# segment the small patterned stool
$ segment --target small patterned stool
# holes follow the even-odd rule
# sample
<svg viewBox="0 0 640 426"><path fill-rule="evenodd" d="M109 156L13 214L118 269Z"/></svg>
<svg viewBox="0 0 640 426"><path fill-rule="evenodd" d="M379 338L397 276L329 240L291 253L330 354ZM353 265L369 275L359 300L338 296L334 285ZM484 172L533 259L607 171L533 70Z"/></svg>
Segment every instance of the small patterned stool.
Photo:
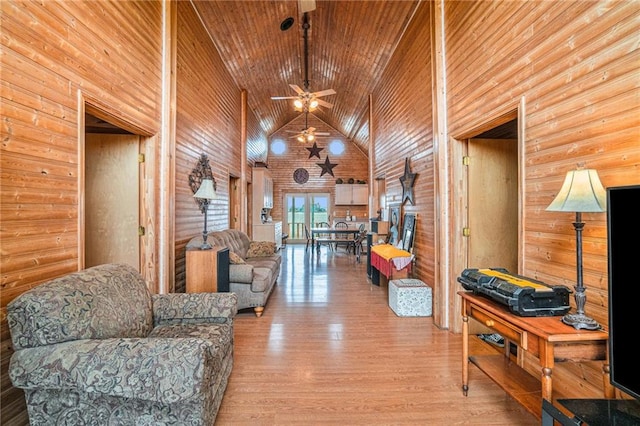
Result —
<svg viewBox="0 0 640 426"><path fill-rule="evenodd" d="M389 281L389 307L399 316L432 316L432 289L423 282L416 279L398 279Z"/></svg>

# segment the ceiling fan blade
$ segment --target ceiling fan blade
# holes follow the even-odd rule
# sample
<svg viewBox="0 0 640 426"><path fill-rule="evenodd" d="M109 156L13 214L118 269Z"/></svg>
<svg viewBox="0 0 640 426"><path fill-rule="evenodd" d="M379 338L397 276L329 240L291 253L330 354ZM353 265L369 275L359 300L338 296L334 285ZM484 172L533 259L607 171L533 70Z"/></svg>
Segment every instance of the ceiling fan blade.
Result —
<svg viewBox="0 0 640 426"><path fill-rule="evenodd" d="M332 108L333 104L330 103L322 100L320 99L316 99L316 100L318 103L318 105L327 108Z"/></svg>
<svg viewBox="0 0 640 426"><path fill-rule="evenodd" d="M290 87L299 94L299 95L304 93L304 91L298 86L294 84L289 84Z"/></svg>
<svg viewBox="0 0 640 426"><path fill-rule="evenodd" d="M283 97L285 96L274 96L270 98L273 100L277 100L294 99L298 99L298 97L296 96L289 96Z"/></svg>
<svg viewBox="0 0 640 426"><path fill-rule="evenodd" d="M316 130L315 127L309 127L305 130L310 133L316 132L314 131Z"/></svg>
<svg viewBox="0 0 640 426"><path fill-rule="evenodd" d="M315 132L315 135L318 136L328 136L331 134L327 132Z"/></svg>
<svg viewBox="0 0 640 426"><path fill-rule="evenodd" d="M312 95L316 97L326 96L336 94L335 90L331 89L328 89L320 91L316 92L313 92Z"/></svg>
<svg viewBox="0 0 640 426"><path fill-rule="evenodd" d="M316 4L315 0L298 0L299 12L301 14L312 11L316 9Z"/></svg>

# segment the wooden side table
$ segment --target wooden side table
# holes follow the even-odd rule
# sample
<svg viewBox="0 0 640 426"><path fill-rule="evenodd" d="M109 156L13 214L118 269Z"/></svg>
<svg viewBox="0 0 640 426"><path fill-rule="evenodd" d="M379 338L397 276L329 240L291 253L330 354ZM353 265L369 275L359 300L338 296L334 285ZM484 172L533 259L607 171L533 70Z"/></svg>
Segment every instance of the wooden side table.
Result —
<svg viewBox="0 0 640 426"><path fill-rule="evenodd" d="M613 398L613 389L610 382L607 352L608 332L600 330L577 330L563 323L559 317L521 317L510 312L505 306L472 292L462 291L458 293L462 298L463 340L462 389L465 396L469 389L469 362L474 364L530 412L540 419L542 408L541 398L553 402L553 388L552 375L555 361L605 360L603 367L604 398ZM495 355L469 356L469 318L473 318L491 329L505 338L505 353ZM531 375L523 369L524 361L524 350L539 359L541 370L538 378ZM510 360L509 342L515 343L518 347L516 363Z"/></svg>
<svg viewBox="0 0 640 426"><path fill-rule="evenodd" d="M229 249L225 247L215 246L211 249L207 250L202 250L198 248L194 248L186 250L186 293L213 292L229 292Z"/></svg>

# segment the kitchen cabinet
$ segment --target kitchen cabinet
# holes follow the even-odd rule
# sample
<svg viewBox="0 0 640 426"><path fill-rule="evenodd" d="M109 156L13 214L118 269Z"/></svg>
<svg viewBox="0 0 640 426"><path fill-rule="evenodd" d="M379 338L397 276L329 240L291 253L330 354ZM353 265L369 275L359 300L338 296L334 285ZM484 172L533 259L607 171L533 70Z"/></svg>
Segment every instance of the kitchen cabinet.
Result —
<svg viewBox="0 0 640 426"><path fill-rule="evenodd" d="M263 213L263 209L266 209L266 216L270 215L270 211L273 207L273 180L270 172L267 168L261 167L254 167L252 174L252 198L253 202L252 213L252 220L254 224L258 224L262 222L261 214Z"/></svg>
<svg viewBox="0 0 640 426"><path fill-rule="evenodd" d="M255 241L265 241L274 242L276 245L276 250L280 249L282 245L282 221L277 221L275 222L271 222L256 224L253 225L253 235L252 239Z"/></svg>
<svg viewBox="0 0 640 426"><path fill-rule="evenodd" d="M365 184L340 184L335 186L335 205L368 205L368 186Z"/></svg>

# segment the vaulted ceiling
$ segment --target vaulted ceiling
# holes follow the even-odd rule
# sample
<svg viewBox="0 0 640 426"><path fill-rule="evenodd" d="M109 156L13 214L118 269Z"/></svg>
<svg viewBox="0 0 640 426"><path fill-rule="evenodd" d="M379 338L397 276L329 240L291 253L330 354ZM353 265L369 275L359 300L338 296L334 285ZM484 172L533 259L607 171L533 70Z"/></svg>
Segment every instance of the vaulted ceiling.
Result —
<svg viewBox="0 0 640 426"><path fill-rule="evenodd" d="M336 94L320 98L333 104L332 109L322 108L315 111L309 121L318 131L339 133L352 140L367 120L369 97L380 78L397 44L414 14L419 1L363 1L285 0L263 1L193 0L193 3L227 67L239 87L247 90L249 109L256 115L264 132L269 136L290 126L300 132L301 113L294 110L291 100L271 100L272 96L293 96L296 92L288 85L293 84L305 89L305 65L302 4L310 4L316 8L308 13L308 87L311 92L334 88ZM280 29L286 18L293 18L293 25L287 29Z"/></svg>

